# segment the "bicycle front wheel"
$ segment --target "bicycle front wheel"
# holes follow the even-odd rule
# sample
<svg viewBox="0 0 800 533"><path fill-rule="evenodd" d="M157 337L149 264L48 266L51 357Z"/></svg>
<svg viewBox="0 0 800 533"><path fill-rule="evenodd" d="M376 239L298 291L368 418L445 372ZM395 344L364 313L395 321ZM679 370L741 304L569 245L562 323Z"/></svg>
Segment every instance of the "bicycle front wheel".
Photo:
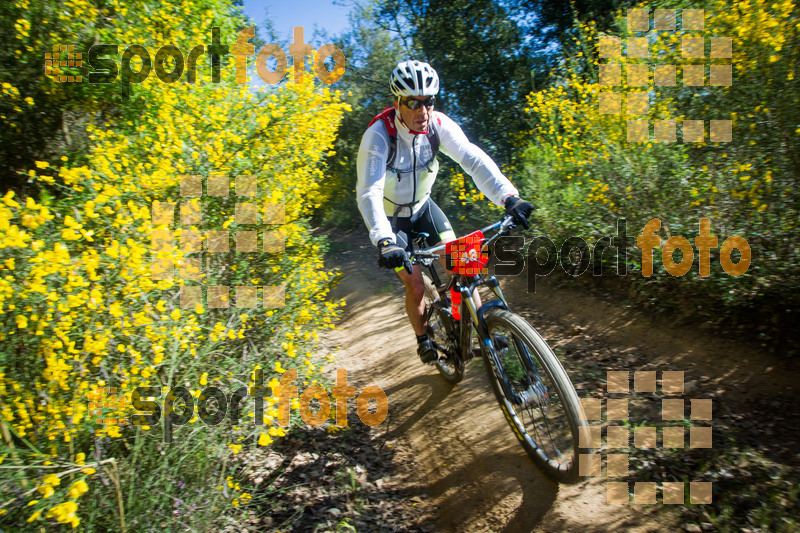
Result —
<svg viewBox="0 0 800 533"><path fill-rule="evenodd" d="M509 311L495 308L487 311L485 321L496 352L492 355L488 350L483 350L488 373L495 394L506 418L526 451L545 474L557 481L571 483L578 481L578 454L590 452L579 448L579 429L587 423L581 420L578 396L566 372L546 342L528 322Z"/></svg>

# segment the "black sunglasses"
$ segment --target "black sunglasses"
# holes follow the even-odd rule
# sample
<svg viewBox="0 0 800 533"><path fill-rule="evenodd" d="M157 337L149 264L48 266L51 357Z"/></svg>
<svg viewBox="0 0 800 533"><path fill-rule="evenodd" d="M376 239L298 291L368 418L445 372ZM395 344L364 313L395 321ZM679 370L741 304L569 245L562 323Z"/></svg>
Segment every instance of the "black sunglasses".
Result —
<svg viewBox="0 0 800 533"><path fill-rule="evenodd" d="M430 96L424 100L420 100L409 98L404 99L406 100L401 100L401 103L411 110L416 110L423 106L423 105L428 108L433 108L435 103L435 96Z"/></svg>

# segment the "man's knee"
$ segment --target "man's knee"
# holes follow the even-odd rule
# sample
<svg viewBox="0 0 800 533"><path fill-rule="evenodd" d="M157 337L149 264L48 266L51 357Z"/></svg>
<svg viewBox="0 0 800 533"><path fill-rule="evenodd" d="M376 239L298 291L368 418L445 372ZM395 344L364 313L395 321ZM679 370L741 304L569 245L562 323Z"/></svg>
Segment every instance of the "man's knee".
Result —
<svg viewBox="0 0 800 533"><path fill-rule="evenodd" d="M417 267L412 275L407 274L407 272L403 271L399 274L404 284L407 295L417 300L421 299L424 294L424 281L421 272Z"/></svg>

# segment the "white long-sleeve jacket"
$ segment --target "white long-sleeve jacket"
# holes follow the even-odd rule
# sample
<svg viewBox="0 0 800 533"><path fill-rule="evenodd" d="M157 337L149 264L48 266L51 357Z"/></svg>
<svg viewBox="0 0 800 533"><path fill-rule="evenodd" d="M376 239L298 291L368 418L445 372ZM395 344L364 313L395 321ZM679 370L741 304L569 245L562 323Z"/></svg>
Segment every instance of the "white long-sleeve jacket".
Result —
<svg viewBox="0 0 800 533"><path fill-rule="evenodd" d="M392 216L408 217L422 208L429 197L438 169L438 162L434 159L427 135L411 133L396 115L394 123L397 129L397 142L394 169L387 169L387 160L389 152L389 135L383 122L379 120L367 129L362 138L357 160L357 181L356 190L358 206L369 232L371 242L375 245L384 238L395 241L390 222ZM503 206L506 198L512 195L517 196L518 192L493 161L485 152L469 141L459 126L444 114L434 111L430 120L435 122L440 141L440 150L460 165L472 178L479 190L496 205ZM413 202L413 208L406 207Z"/></svg>

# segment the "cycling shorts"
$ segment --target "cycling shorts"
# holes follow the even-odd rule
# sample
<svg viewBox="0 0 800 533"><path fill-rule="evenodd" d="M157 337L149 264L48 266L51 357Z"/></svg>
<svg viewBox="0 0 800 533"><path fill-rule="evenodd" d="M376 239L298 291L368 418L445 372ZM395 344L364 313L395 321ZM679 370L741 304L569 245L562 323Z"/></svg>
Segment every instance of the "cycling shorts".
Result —
<svg viewBox="0 0 800 533"><path fill-rule="evenodd" d="M440 242L452 240L456 238L455 234L450 223L445 215L437 205L429 198L426 202L424 207L409 217L398 217L392 227L398 246L410 252L412 243L421 232L429 235L425 241L425 247L433 246Z"/></svg>

